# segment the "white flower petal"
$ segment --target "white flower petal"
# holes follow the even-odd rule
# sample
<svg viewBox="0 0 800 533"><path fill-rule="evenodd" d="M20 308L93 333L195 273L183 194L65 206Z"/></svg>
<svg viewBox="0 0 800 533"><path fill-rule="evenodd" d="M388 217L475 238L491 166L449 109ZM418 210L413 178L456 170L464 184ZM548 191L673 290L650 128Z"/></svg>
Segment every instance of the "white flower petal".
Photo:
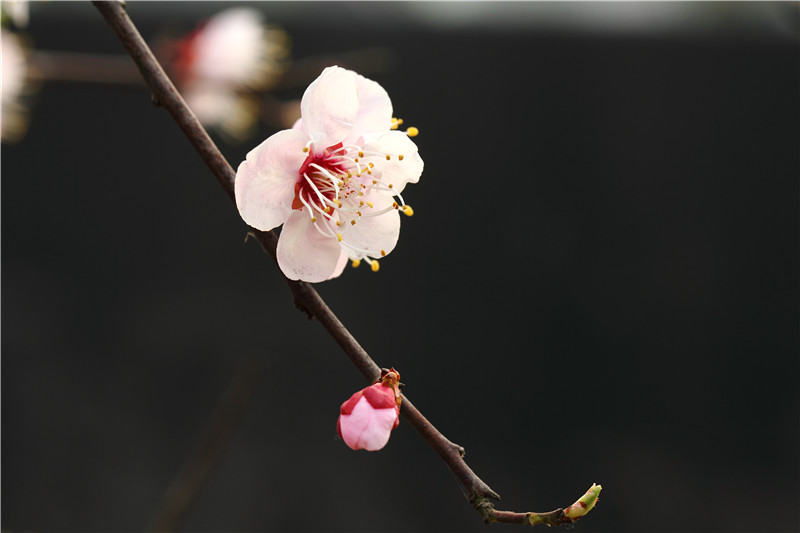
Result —
<svg viewBox="0 0 800 533"><path fill-rule="evenodd" d="M294 186L298 179L298 171L308 155L302 151L309 138L299 130L283 130L271 136L248 154L246 160L239 165L235 182L235 194L237 206L242 217L247 224L260 230L268 231L284 222L292 211L291 206L294 196Z"/></svg>
<svg viewBox="0 0 800 533"><path fill-rule="evenodd" d="M345 144L354 142L359 138L369 141L387 132L391 128L392 104L387 92L378 83L357 74L356 81L358 100L358 110L354 127L349 139L345 140Z"/></svg>
<svg viewBox="0 0 800 533"><path fill-rule="evenodd" d="M362 259L368 255L372 257L381 257L381 251L388 255L397 244L400 228L400 217L397 210L393 209L387 212L376 216L359 216L356 224L344 224L341 229L343 237L343 246L348 252L352 259ZM392 204L395 200L388 194L374 193L365 197L365 201L373 202L374 208L362 208L362 213L368 215L371 210L377 212Z"/></svg>
<svg viewBox="0 0 800 533"><path fill-rule="evenodd" d="M386 161L385 156L369 156L364 159L365 163L373 162L382 182L387 185L391 184L395 192L401 193L407 183L417 183L423 170L424 165L423 161L419 155L417 146L405 133L398 131L392 131L363 147L366 153L375 152L389 155L390 159ZM399 159L398 155L403 155L403 160Z"/></svg>
<svg viewBox="0 0 800 533"><path fill-rule="evenodd" d="M327 279L332 279L340 276L349 262L349 257L347 253L342 249L340 253L340 256L336 266L333 272Z"/></svg>
<svg viewBox="0 0 800 533"><path fill-rule="evenodd" d="M310 135L314 142L316 150L320 150L336 144L349 136L357 118L359 105L356 78L356 73L335 66L326 68L322 73L306 90L301 101L302 128Z"/></svg>
<svg viewBox="0 0 800 533"><path fill-rule="evenodd" d="M341 247L336 238L322 235L315 227L306 211L294 210L285 222L280 235L277 247L277 260L282 271L291 280L301 280L314 283L324 281L334 276L341 263Z"/></svg>

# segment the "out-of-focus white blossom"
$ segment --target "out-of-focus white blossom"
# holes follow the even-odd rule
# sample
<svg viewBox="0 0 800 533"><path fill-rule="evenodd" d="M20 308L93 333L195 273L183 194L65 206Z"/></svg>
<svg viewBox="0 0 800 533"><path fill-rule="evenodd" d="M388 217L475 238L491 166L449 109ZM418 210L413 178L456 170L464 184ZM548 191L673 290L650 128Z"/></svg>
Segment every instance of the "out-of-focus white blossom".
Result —
<svg viewBox="0 0 800 533"><path fill-rule="evenodd" d="M251 94L255 91L263 91L275 83L284 70L284 60L287 55L287 38L283 31L266 27L261 12L248 8L233 8L221 12L202 24L192 33L177 43L175 58L172 62L172 69L185 100L204 126L218 129L237 140L245 139L252 131L258 120L259 107L257 99Z"/></svg>
<svg viewBox="0 0 800 533"><path fill-rule="evenodd" d="M0 9L3 19L8 18L14 26L18 29L26 28L29 21L29 2L22 0L3 0L0 3Z"/></svg>
<svg viewBox="0 0 800 533"><path fill-rule="evenodd" d="M22 100L22 96L25 90L27 71L26 50L18 36L10 31L4 29L0 31L2 42L2 48L0 52L0 61L2 65L2 76L0 80L0 84L2 95L2 116L0 120L1 137L3 142L14 142L20 140L26 131L28 120L28 111Z"/></svg>

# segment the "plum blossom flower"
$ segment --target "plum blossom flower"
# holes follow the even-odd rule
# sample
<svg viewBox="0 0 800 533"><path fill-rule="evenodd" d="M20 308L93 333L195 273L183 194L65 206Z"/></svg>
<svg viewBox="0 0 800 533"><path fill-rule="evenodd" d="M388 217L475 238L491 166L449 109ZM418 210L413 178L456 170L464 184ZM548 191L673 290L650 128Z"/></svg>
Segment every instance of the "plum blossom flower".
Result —
<svg viewBox="0 0 800 533"><path fill-rule="evenodd" d="M417 134L416 128L398 131L399 120L392 117L392 105L387 93L379 84L351 71L336 66L326 68L304 93L301 103L301 117L292 129L280 131L252 150L238 168L235 184L236 203L241 216L248 225L265 232L283 224L277 247L277 258L281 270L290 279L317 282L339 276L350 258L356 266L363 260L370 264L374 272L378 270L377 258L389 254L396 246L400 227L400 211L410 216L414 212L404 201L401 194L406 184L418 182L423 169L423 162L411 137Z"/></svg>
<svg viewBox="0 0 800 533"><path fill-rule="evenodd" d="M350 399L342 404L337 425L337 432L347 445L354 450L364 449L368 451L375 451L381 449L387 444L392 430L398 426L401 400L399 389L399 373L393 369L382 369L380 378L372 385L352 395Z"/></svg>
<svg viewBox="0 0 800 533"><path fill-rule="evenodd" d="M176 45L172 68L185 100L203 125L213 127L236 139L243 139L253 130L258 118L258 101L249 93L256 90L263 90L273 85L284 71L283 61L287 54L286 36L282 30L265 27L261 12L248 8L231 8L217 14Z"/></svg>

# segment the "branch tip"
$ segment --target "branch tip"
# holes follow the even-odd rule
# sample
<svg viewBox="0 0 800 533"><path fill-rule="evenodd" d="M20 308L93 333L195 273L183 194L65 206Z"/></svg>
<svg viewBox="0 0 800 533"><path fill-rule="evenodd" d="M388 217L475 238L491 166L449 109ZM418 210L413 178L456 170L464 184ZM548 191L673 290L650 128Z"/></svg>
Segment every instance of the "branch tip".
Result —
<svg viewBox="0 0 800 533"><path fill-rule="evenodd" d="M595 506L599 498L599 494L602 486L593 484L587 492L577 501L566 509L558 509L544 513L529 512L525 513L497 510L486 495L474 495L471 502L476 510L483 516L484 522L489 523L493 522L523 524L532 526L542 524L549 526L557 526L573 523L586 514Z"/></svg>
<svg viewBox="0 0 800 533"><path fill-rule="evenodd" d="M593 484L582 497L564 511L564 515L572 521L574 521L586 515L597 503L602 486L593 483Z"/></svg>

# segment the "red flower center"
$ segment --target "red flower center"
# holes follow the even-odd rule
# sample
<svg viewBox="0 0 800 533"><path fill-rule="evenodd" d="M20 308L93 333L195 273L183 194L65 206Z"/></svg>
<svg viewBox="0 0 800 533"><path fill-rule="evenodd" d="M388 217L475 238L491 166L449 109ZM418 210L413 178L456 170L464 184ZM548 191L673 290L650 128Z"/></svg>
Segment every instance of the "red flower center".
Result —
<svg viewBox="0 0 800 533"><path fill-rule="evenodd" d="M308 156L298 171L298 179L295 185L295 196L292 203L292 209L300 210L309 205L314 210L329 213L331 208L337 207L339 189L349 174L347 167L348 161L343 155L342 142L324 149L321 153L309 152Z"/></svg>

